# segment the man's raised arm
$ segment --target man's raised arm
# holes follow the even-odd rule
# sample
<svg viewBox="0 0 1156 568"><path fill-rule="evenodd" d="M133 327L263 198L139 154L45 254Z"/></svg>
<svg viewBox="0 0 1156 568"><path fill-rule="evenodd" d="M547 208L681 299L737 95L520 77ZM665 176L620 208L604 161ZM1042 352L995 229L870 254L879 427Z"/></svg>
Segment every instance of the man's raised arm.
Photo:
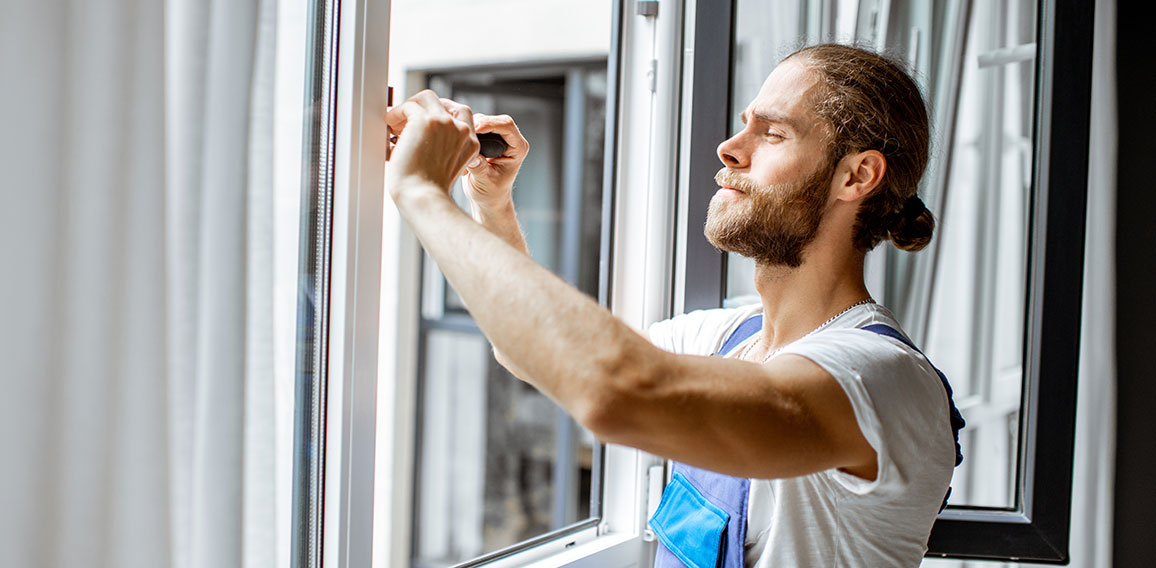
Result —
<svg viewBox="0 0 1156 568"><path fill-rule="evenodd" d="M465 302L476 323L500 352L517 367L520 375L605 441L627 444L677 460L726 473L755 477L783 477L836 467L855 468L873 477L875 454L860 432L848 399L834 379L815 364L800 357L782 357L765 366L731 359L675 355L658 349L600 305L536 263L510 243L465 215L447 194L456 176L477 156L478 145L468 107L447 107L428 90L389 112L389 127L400 135L387 172L387 187L401 214Z"/></svg>

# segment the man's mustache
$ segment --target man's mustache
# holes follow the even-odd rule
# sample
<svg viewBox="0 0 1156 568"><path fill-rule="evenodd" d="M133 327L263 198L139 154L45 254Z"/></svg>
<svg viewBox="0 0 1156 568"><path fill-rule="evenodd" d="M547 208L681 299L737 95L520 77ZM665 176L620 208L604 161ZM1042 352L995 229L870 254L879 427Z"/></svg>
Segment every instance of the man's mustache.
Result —
<svg viewBox="0 0 1156 568"><path fill-rule="evenodd" d="M750 193L760 189L760 185L724 166L715 176L715 180L718 185L733 188L744 193Z"/></svg>

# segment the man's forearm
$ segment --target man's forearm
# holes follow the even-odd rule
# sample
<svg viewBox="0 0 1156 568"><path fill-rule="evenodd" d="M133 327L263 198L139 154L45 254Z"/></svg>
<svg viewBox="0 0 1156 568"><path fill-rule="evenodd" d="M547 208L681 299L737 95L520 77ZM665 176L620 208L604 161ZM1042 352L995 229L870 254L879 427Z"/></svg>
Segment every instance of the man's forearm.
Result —
<svg viewBox="0 0 1156 568"><path fill-rule="evenodd" d="M459 293L476 322L493 344L519 371L522 378L552 398L580 420L586 407L604 389L608 372L621 364L628 351L649 348L648 342L598 304L533 261L509 242L471 220L449 200L432 191L412 192L397 199L399 210L443 273Z"/></svg>
<svg viewBox="0 0 1156 568"><path fill-rule="evenodd" d="M511 199L501 204L486 206L471 202L472 217L485 228L521 252L529 254L528 247L526 241L516 217L516 212Z"/></svg>
<svg viewBox="0 0 1156 568"><path fill-rule="evenodd" d="M471 208L474 220L507 243L529 257L528 245L516 217L516 211L510 198L503 203L495 206L482 206L475 202L471 201ZM525 372L519 368L494 345L493 350L495 359L517 377L524 380Z"/></svg>

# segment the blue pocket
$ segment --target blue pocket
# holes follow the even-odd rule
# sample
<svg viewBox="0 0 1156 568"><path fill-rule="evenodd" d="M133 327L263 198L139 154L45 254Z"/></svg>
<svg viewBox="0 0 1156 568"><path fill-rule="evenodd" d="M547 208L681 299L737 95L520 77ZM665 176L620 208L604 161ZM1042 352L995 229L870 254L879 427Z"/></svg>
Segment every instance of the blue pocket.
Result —
<svg viewBox="0 0 1156 568"><path fill-rule="evenodd" d="M675 473L671 481L665 489L660 503L649 524L663 545L690 568L716 568L725 554L725 532L730 515L712 503L680 473Z"/></svg>

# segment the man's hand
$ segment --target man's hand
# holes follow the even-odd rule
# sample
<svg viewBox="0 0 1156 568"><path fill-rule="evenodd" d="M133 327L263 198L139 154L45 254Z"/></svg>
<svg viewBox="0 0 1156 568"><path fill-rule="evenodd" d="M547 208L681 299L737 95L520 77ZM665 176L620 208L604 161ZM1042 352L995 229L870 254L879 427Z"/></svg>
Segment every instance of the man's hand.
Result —
<svg viewBox="0 0 1156 568"><path fill-rule="evenodd" d="M470 201L473 217L476 221L520 251L528 253L526 242L517 221L512 199L512 191L515 178L529 151L529 144L509 115L492 116L481 114L473 114L470 108L454 101L442 98L440 103L455 117L471 116L476 133L497 133L507 142L507 148L503 155L495 158L486 158L477 153L466 164L465 179L463 185L464 193Z"/></svg>
<svg viewBox="0 0 1156 568"><path fill-rule="evenodd" d="M388 112L386 118L391 134L397 135L397 141L390 149L388 158L390 163L386 176L386 186L395 202L409 192L428 191L431 187L448 196L456 177L464 173L466 164L478 156L479 144L475 133L473 116L469 108L455 103L449 105L430 90L424 90Z"/></svg>
<svg viewBox="0 0 1156 568"><path fill-rule="evenodd" d="M514 180L529 151L529 145L510 116L504 115L491 116L482 114L473 114L473 124L477 133L495 133L500 135L509 146L503 155L495 158L486 158L478 155L467 164L468 174L463 185L466 196L479 208L493 210L506 206L510 201ZM442 99L449 109L463 106L457 103Z"/></svg>

